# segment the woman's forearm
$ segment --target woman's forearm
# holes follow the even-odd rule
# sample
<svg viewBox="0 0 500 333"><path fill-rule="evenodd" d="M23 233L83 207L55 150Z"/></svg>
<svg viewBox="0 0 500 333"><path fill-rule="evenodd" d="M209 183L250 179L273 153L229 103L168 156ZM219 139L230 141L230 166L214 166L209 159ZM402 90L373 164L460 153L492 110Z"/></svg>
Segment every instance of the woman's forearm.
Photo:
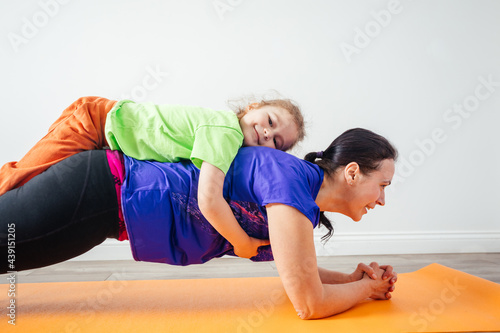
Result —
<svg viewBox="0 0 500 333"><path fill-rule="evenodd" d="M367 269L364 264L359 264L357 269L353 274L347 275L348 279L352 279L354 281L337 284L328 284L322 283L322 296L320 299L316 298L310 312L304 314L304 319L322 318L342 312L350 308L363 300L368 298L377 299L389 299L390 296L386 295L394 290L392 279L383 277L384 273L388 270L392 273L392 268L386 265L380 267L376 262L369 265L373 273L371 277L366 271ZM321 269L324 275L328 270ZM359 274L361 278L356 278ZM361 273L358 269L362 269Z"/></svg>
<svg viewBox="0 0 500 333"><path fill-rule="evenodd" d="M312 304L310 308L302 312L298 310L298 314L301 319L314 319L327 317L346 311L365 299L369 298L373 291L369 280L364 279L358 281L340 284L323 284L323 297Z"/></svg>
<svg viewBox="0 0 500 333"><path fill-rule="evenodd" d="M321 282L324 284L343 284L345 283L352 282L352 280L349 274L347 274L318 267L318 271L320 276Z"/></svg>

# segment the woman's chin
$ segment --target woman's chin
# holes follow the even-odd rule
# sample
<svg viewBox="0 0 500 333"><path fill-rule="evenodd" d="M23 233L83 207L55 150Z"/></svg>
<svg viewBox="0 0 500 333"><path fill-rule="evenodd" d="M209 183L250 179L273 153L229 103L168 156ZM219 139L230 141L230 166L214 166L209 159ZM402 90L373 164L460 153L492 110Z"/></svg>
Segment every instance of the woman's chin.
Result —
<svg viewBox="0 0 500 333"><path fill-rule="evenodd" d="M367 215L368 210L365 208L367 207L363 208L362 212L355 217L357 218L352 218L355 222L359 222L366 213Z"/></svg>
<svg viewBox="0 0 500 333"><path fill-rule="evenodd" d="M365 210L363 211L358 211L360 212L352 211L348 211L341 213L343 214L350 218L355 222L359 222L362 218L365 213L366 215L366 211Z"/></svg>
<svg viewBox="0 0 500 333"><path fill-rule="evenodd" d="M362 214L358 214L356 215L352 214L349 216L354 222L358 222L362 219L363 215Z"/></svg>

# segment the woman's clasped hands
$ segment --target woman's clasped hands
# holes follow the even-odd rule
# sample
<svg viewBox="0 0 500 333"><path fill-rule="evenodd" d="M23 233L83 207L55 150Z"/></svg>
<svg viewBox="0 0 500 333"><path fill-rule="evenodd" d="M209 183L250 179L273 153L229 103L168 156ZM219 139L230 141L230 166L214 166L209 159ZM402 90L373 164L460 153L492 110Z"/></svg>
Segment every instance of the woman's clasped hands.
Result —
<svg viewBox="0 0 500 333"><path fill-rule="evenodd" d="M349 275L352 281L366 280L372 291L370 298L380 300L387 300L392 297L391 293L395 290L395 284L397 280L397 274L390 265L380 265L375 262L373 262L368 265L363 263L359 263L355 271Z"/></svg>

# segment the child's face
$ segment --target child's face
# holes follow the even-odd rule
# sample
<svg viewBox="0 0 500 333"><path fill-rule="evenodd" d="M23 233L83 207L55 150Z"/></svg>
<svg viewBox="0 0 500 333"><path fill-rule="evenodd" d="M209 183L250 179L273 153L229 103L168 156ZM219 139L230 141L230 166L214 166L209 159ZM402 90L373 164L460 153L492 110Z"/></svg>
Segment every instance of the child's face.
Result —
<svg viewBox="0 0 500 333"><path fill-rule="evenodd" d="M298 134L298 130L291 114L287 111L279 107L266 105L259 108L250 108L244 116L239 121L244 137L243 146L264 146L277 149L284 151L288 150L297 140Z"/></svg>

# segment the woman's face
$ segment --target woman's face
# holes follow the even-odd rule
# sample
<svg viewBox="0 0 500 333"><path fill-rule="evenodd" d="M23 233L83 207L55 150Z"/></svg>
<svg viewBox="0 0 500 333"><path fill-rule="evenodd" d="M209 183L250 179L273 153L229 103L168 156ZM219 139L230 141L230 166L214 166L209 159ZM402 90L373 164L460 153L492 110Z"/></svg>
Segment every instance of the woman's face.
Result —
<svg viewBox="0 0 500 333"><path fill-rule="evenodd" d="M243 146L264 146L285 151L287 150L297 141L298 133L297 127L293 120L292 115L287 111L281 108L267 105L259 108L250 108L240 120L240 124L244 137Z"/></svg>
<svg viewBox="0 0 500 333"><path fill-rule="evenodd" d="M373 209L377 205L385 206L385 188L390 184L395 171L394 160L390 159L387 159L382 161L379 169L366 175L358 172L345 177L348 184L349 200L348 200L346 215L350 217L355 221L361 220L362 216L367 213L369 209Z"/></svg>

